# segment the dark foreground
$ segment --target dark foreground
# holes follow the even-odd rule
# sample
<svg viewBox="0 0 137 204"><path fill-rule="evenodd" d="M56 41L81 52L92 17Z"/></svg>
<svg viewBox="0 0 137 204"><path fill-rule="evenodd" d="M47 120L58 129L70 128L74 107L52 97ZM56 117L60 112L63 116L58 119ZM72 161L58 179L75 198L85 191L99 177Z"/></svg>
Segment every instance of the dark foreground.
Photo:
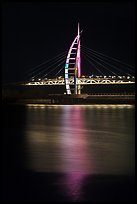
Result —
<svg viewBox="0 0 137 204"><path fill-rule="evenodd" d="M78 196L74 188L74 191L70 192L70 195L67 195L65 188L65 184L60 182L65 175L60 173L37 173L26 171L20 171L18 168L18 172L10 172L9 175L6 175L6 179L4 176L4 189L3 200L11 202L12 201L65 201L76 202L83 201L87 202L98 201L131 201L129 202L135 201L134 182L134 178L121 176L102 176L104 175L96 176L92 176L88 175L83 182L84 184L81 190L83 195Z"/></svg>

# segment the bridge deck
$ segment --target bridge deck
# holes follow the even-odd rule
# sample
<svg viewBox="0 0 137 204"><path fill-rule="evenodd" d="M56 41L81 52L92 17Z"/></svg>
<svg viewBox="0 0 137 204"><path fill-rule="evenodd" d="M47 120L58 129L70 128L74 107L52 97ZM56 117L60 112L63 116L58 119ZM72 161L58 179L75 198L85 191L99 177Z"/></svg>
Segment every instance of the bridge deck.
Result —
<svg viewBox="0 0 137 204"><path fill-rule="evenodd" d="M121 79L117 78L116 79L110 78L78 78L77 83L77 84L81 85L96 84L131 84L135 83L135 80L132 78L125 78ZM23 84L26 85L65 85L65 83L64 79L49 79L45 80L37 81L33 81ZM69 79L69 83L70 85L74 85L74 79Z"/></svg>

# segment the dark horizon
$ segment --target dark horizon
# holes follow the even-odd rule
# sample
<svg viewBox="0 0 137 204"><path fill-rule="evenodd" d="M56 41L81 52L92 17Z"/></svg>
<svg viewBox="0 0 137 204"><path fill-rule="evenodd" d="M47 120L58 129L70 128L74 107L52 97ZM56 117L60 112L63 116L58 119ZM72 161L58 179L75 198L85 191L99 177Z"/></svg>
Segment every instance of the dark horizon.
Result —
<svg viewBox="0 0 137 204"><path fill-rule="evenodd" d="M128 64L134 66L135 54L135 49L134 45L135 41L135 15L134 2L130 1L120 2L102 2L90 2L64 3L60 2L56 3L54 2L50 3L26 2L21 3L17 2L11 3L7 2L3 3L2 16L2 62L2 79L3 83L14 82L24 80L24 76L26 71L39 64L43 59L47 60L57 55L66 50L68 50L77 32L77 23L80 22L80 26L83 30L81 44L99 52L101 52L107 55L118 59ZM84 73L84 68L82 68L82 73ZM89 71L90 73L90 67L88 67Z"/></svg>

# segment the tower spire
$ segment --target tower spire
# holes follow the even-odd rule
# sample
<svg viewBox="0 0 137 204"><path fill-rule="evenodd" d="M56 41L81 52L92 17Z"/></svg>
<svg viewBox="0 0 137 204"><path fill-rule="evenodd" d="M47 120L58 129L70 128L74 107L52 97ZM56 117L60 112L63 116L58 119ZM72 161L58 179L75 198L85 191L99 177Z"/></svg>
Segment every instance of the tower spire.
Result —
<svg viewBox="0 0 137 204"><path fill-rule="evenodd" d="M78 21L78 39L80 36L80 26Z"/></svg>

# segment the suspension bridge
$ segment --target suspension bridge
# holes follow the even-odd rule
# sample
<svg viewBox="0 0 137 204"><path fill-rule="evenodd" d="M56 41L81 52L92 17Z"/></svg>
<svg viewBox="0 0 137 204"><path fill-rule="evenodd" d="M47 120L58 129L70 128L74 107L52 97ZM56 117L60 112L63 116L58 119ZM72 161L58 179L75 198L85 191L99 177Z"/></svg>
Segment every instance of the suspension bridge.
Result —
<svg viewBox="0 0 137 204"><path fill-rule="evenodd" d="M72 43L68 51L64 51L64 52L58 55L53 58L43 62L29 70L28 71L27 76L30 80L23 84L29 86L34 86L41 85L50 86L59 85L65 86L65 94L70 95L79 95L82 93L82 89L83 85L106 85L111 84L115 85L130 84L134 84L135 82L134 71L134 67L130 65L119 60L97 51L91 49L85 46L81 46L81 39L82 31L80 31L80 27L78 22L78 30L77 34ZM88 68L90 65L90 73L81 75L82 71L84 72L83 66L81 72L81 55L84 61L88 62Z"/></svg>

